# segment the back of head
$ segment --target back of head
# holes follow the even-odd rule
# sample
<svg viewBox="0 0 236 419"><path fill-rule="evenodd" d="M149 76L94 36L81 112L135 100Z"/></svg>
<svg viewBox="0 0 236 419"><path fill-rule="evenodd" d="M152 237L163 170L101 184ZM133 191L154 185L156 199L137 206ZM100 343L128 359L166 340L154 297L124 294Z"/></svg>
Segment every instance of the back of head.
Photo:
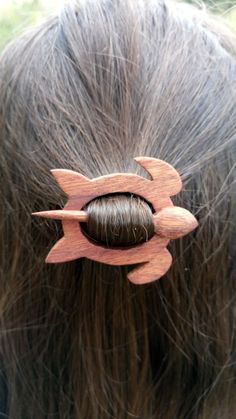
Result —
<svg viewBox="0 0 236 419"><path fill-rule="evenodd" d="M2 191L0 312L2 333L0 349L2 369L8 388L7 412L10 419L77 418L84 419L129 418L202 419L235 417L235 326L234 322L235 276L235 222L233 216L235 212L236 99L236 41L213 17L185 4L162 0L88 0L80 4L66 5L59 16L51 18L13 42L3 52L0 62L0 160ZM128 267L108 266L85 259L56 265L46 265L43 261L50 248L62 234L60 222L32 219L31 212L62 207L67 199L51 177L49 169L62 168L75 170L91 178L116 172L131 172L146 175L134 162L133 158L139 155L157 157L171 163L182 176L184 188L174 201L192 212L198 218L199 228L191 234L169 245L174 261L169 272L157 282L137 287L127 280ZM134 197L132 203L127 195L116 195L109 204L107 198L100 198L87 206L92 215L89 233L102 241L108 238L112 245L133 244L142 241L146 232L151 236L150 209L146 203ZM116 219L117 236L106 209L108 205L120 215ZM138 235L130 234L134 225L138 228ZM106 237L101 236L105 227Z"/></svg>

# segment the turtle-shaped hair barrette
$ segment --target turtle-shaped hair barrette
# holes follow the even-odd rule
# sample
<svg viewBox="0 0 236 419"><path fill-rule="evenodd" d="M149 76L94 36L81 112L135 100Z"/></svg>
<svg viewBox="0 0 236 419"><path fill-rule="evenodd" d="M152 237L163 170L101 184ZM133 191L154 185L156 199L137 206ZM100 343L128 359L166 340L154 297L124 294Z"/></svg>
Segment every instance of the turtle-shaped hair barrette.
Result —
<svg viewBox="0 0 236 419"><path fill-rule="evenodd" d="M170 197L179 193L182 188L181 178L176 170L169 164L162 160L149 157L136 157L134 160L150 174L151 180L135 174L129 173L116 173L90 179L75 171L63 169L55 169L51 171L61 188L69 197L64 209L32 213L38 216L62 220L64 235L51 249L46 259L46 263L56 263L70 261L84 257L110 265L121 265L140 264L128 273L128 279L134 284L144 284L158 279L164 275L171 266L172 258L166 247L171 239L175 239L185 235L197 227L198 223L196 219L188 210L173 205ZM141 244L121 248L104 246L90 240L83 232L80 223L89 220L86 212L82 210L85 205L96 197L113 193L123 193L138 195L152 205L154 211L153 216L154 229L155 233L149 240Z"/></svg>

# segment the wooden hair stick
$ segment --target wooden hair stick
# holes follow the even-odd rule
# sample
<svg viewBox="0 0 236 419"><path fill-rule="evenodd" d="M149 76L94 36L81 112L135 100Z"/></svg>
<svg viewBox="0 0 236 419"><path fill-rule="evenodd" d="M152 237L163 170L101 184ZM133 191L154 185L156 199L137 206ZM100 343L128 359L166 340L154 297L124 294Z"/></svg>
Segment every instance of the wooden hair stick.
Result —
<svg viewBox="0 0 236 419"><path fill-rule="evenodd" d="M39 216L39 217L56 219L61 220L76 220L80 222L87 222L88 220L88 215L85 211L79 210L53 210L51 211L45 211L32 213L32 215Z"/></svg>

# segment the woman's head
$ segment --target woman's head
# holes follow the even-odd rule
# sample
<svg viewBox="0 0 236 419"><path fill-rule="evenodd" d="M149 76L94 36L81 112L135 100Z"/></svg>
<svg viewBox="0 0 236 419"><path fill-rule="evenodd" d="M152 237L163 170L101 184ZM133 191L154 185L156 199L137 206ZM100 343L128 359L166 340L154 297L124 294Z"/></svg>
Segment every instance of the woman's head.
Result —
<svg viewBox="0 0 236 419"><path fill-rule="evenodd" d="M234 305L235 289L235 220L235 204L236 104L236 42L213 18L184 4L162 1L88 0L80 4L65 6L60 15L49 19L8 46L0 58L0 159L2 191L1 244L1 295L0 304L2 327L1 357L2 367L9 387L8 408L10 418L116 418L229 418L234 410L233 388L235 369ZM194 213L199 223L199 228L188 236L170 245L174 263L166 276L153 284L137 287L127 281L127 268L102 265L86 260L57 265L45 265L44 260L48 251L61 235L60 222L32 218L31 213L39 210L61 208L66 198L51 177L50 168L70 168L92 178L114 172L138 172L133 159L137 154L160 158L172 164L182 176L184 189L174 201ZM99 208L107 204L101 197L91 208L98 231L105 220L96 220ZM131 203L126 196L115 196L114 211ZM114 236L107 216L106 227L112 241ZM135 201L130 212L135 215L140 203ZM120 232L127 221L124 214L120 219ZM148 214L146 203L142 203L142 214ZM145 227L140 215L140 236ZM136 218L131 216L130 227Z"/></svg>

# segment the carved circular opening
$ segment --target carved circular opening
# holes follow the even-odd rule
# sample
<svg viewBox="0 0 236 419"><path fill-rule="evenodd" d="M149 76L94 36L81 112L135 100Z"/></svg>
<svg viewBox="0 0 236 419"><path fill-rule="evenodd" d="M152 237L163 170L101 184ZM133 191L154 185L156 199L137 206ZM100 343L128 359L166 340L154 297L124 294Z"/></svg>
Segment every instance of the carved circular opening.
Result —
<svg viewBox="0 0 236 419"><path fill-rule="evenodd" d="M95 198L86 204L83 209L88 213L88 219L87 223L80 223L81 230L86 237L94 243L110 247L127 247L140 244L149 241L154 234L153 214L154 212L152 205L141 197L132 193L114 193L110 194L104 195Z"/></svg>

